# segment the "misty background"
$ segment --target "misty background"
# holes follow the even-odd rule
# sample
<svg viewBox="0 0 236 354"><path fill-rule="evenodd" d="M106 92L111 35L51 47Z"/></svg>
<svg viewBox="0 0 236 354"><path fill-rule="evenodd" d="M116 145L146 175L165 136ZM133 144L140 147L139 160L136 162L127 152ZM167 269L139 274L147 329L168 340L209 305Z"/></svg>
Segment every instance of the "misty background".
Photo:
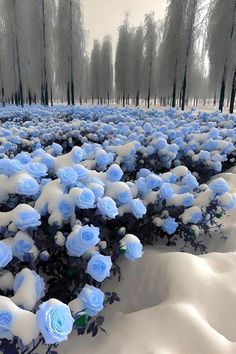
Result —
<svg viewBox="0 0 236 354"><path fill-rule="evenodd" d="M0 0L0 98L3 107L7 104L25 105L40 104L46 105L58 103L72 105L79 104L122 105L147 106L145 107L166 106L179 107L183 110L188 107L201 105L226 109L233 113L235 105L236 81L236 0L148 0L144 2L140 0L97 0Z"/></svg>
<svg viewBox="0 0 236 354"><path fill-rule="evenodd" d="M130 13L129 21L130 19L130 26L136 27L144 23L144 14L154 11L156 19L163 19L165 15L167 0L145 0L147 1L139 0L83 0L82 5L84 9L84 20L88 35L88 43L87 48L88 52L91 52L93 46L93 42L95 39L102 40L105 35L109 33L112 39L112 43L116 45L118 38L118 29L126 13Z"/></svg>

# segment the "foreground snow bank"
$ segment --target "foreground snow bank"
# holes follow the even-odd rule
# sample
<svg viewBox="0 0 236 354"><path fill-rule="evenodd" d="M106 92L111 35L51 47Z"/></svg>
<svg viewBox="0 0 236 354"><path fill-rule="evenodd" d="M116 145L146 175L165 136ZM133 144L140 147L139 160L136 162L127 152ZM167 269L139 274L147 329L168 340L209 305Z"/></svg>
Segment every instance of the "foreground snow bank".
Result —
<svg viewBox="0 0 236 354"><path fill-rule="evenodd" d="M195 256L190 254L175 252L159 252L154 249L147 248L144 253L144 257L133 264L123 261L121 262L122 272L126 274L125 278L117 287L117 291L123 301L112 309L113 313L106 314L106 327L108 331L108 336L100 334L93 340L88 340L84 337L72 337L70 341L60 346L59 353L77 354L78 350L82 354L106 354L110 353L117 354L152 354L228 354L236 353L236 334L235 330L236 310L235 302L236 284L236 252L228 253L213 253L202 256Z"/></svg>

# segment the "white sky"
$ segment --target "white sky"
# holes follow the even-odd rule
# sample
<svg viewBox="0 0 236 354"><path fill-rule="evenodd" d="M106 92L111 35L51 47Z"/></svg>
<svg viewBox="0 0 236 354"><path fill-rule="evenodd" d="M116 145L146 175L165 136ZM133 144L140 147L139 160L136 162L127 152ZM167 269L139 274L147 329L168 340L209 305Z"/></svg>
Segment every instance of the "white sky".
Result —
<svg viewBox="0 0 236 354"><path fill-rule="evenodd" d="M101 41L106 34L110 34L113 41L113 47L117 42L118 28L124 18L125 12L130 11L130 26L137 26L143 22L144 16L147 12L154 11L157 19L164 18L167 0L83 0L85 28L89 31L88 40L88 50L90 53L95 38Z"/></svg>

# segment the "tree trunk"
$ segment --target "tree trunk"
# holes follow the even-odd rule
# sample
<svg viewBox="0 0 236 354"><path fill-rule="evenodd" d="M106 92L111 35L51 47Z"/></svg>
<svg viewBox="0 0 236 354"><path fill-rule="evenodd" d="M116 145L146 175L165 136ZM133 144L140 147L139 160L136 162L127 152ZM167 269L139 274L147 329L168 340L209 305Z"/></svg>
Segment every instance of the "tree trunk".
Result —
<svg viewBox="0 0 236 354"><path fill-rule="evenodd" d="M233 78L232 84L231 95L230 100L230 104L229 113L233 114L234 108L235 97L236 89L236 66L235 66Z"/></svg>
<svg viewBox="0 0 236 354"><path fill-rule="evenodd" d="M53 100L52 87L50 89L50 98L51 106L53 106Z"/></svg>
<svg viewBox="0 0 236 354"><path fill-rule="evenodd" d="M224 72L222 79L220 93L219 105L219 109L222 113L224 107L224 103L225 91L225 73L226 69L225 67Z"/></svg>
<svg viewBox="0 0 236 354"><path fill-rule="evenodd" d="M139 105L139 90L137 90L136 97L135 106L138 107Z"/></svg>
<svg viewBox="0 0 236 354"><path fill-rule="evenodd" d="M184 79L183 82L182 97L181 109L184 110L185 108L185 102L186 90L187 74L187 67L185 67Z"/></svg>
<svg viewBox="0 0 236 354"><path fill-rule="evenodd" d="M67 102L69 106L70 104L70 85L68 81L67 86Z"/></svg>
<svg viewBox="0 0 236 354"><path fill-rule="evenodd" d="M176 78L175 76L173 85L172 100L172 107L176 107Z"/></svg>
<svg viewBox="0 0 236 354"><path fill-rule="evenodd" d="M74 84L73 75L72 73L71 82L71 104L74 105L75 105L74 90Z"/></svg>
<svg viewBox="0 0 236 354"><path fill-rule="evenodd" d="M32 103L32 98L30 90L28 90L28 97L29 105L33 104Z"/></svg>

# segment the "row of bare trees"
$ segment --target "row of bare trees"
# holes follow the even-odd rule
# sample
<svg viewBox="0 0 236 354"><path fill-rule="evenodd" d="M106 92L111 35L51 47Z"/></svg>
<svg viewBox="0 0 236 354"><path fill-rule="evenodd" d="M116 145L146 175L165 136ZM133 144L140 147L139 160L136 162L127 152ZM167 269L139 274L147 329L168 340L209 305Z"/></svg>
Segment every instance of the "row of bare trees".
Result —
<svg viewBox="0 0 236 354"><path fill-rule="evenodd" d="M71 104L89 102L109 105L112 100L124 106L132 101L138 107L144 99L148 108L153 104L169 104L174 107L179 106L184 110L187 103L194 104L198 102L211 102L221 110L228 104L230 113L234 111L236 86L236 0L168 0L165 19L157 22L153 13L145 14L144 23L135 28L130 27L127 15L118 30L119 34L114 54L110 35L105 36L102 42L95 40L91 55L86 53L86 31L84 27L83 12L80 0L0 0L0 93L2 103L14 103L20 105L36 103L53 104L55 99Z"/></svg>

